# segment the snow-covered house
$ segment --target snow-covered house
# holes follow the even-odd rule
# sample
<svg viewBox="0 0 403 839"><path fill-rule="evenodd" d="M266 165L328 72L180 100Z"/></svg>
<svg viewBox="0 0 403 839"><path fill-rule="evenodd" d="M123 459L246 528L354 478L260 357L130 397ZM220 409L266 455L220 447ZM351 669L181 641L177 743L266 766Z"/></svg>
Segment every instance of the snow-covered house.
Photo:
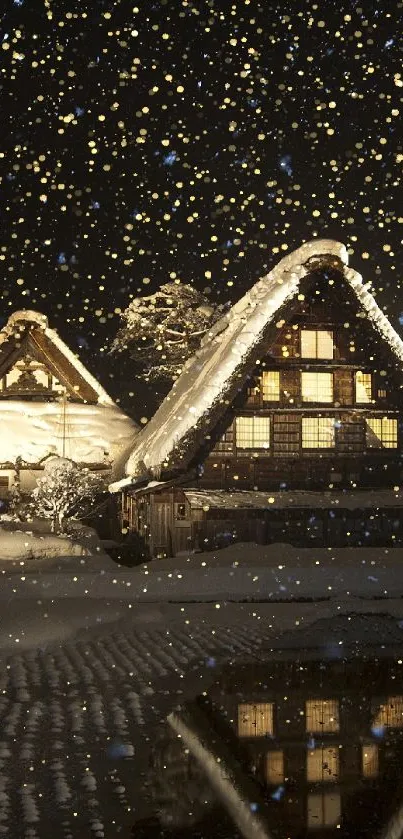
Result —
<svg viewBox="0 0 403 839"><path fill-rule="evenodd" d="M63 456L98 472L104 472L106 484L113 476L114 464L120 453L134 437L138 429L135 423L121 411L78 358L49 326L46 316L34 311L24 310L13 313L0 333L0 498L7 498L17 481L23 494L29 494L48 459L53 456Z"/></svg>
<svg viewBox="0 0 403 839"><path fill-rule="evenodd" d="M126 458L125 474L110 490L122 493L122 517L127 526L143 535L153 555L174 554L189 547L222 544L235 539L332 545L399 544L403 539L401 517L402 447L401 426L403 374L403 343L376 302L361 276L349 266L346 246L333 240L315 240L306 244L284 258L215 324L148 425L140 432Z"/></svg>

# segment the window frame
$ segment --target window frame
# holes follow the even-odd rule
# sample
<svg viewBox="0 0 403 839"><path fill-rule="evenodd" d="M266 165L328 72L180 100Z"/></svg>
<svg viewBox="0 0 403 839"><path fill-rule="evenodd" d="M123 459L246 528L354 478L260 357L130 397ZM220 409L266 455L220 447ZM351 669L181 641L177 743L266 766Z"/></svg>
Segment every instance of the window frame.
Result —
<svg viewBox="0 0 403 839"><path fill-rule="evenodd" d="M301 371L300 380L301 403L304 405L309 404L326 405L330 405L334 404L334 374L330 371L314 371L311 370L307 371ZM306 399L304 396L304 377L308 377L306 376L326 377L330 380L331 386L331 398L326 400L318 398L312 399ZM319 397L319 381L318 379L317 390L317 394Z"/></svg>
<svg viewBox="0 0 403 839"><path fill-rule="evenodd" d="M365 440L366 450L373 451L382 451L386 449L390 449L395 450L399 448L399 422L397 417L379 416L365 416ZM377 432L370 426L369 421L379 421L381 424L381 437L378 437L381 445L370 445L368 439L370 429L377 437ZM385 421L395 423L395 434L389 439L384 439L383 423ZM385 438L388 436L385 429ZM393 443L390 445L387 443Z"/></svg>
<svg viewBox="0 0 403 839"><path fill-rule="evenodd" d="M281 398L281 385L280 370L262 370L261 374L259 378L260 383L261 399L263 403L279 403ZM274 397L269 397L265 398L265 392L264 377L271 375L275 376L277 380L277 391L278 395Z"/></svg>
<svg viewBox="0 0 403 839"><path fill-rule="evenodd" d="M237 455L250 452L258 452L262 454L270 454L272 447L272 419L271 415L260 415L256 416L254 415L240 414L235 417L234 422L234 441L235 451ZM268 428L268 446L257 446L254 442L254 433L253 436L253 441L252 445L244 446L238 444L238 421L247 419L252 421L261 420L265 420Z"/></svg>
<svg viewBox="0 0 403 839"><path fill-rule="evenodd" d="M300 327L300 338L299 342L300 358L303 359L316 359L326 361L333 361L335 357L335 346L334 329L327 328L311 329L304 327ZM331 336L332 346L332 355L330 356L318 355L319 347L319 337L320 333ZM310 333L315 335L315 355L304 355L302 347L303 343L303 333Z"/></svg>
<svg viewBox="0 0 403 839"><path fill-rule="evenodd" d="M336 425L335 427L336 417L331 416L327 417L309 416L301 416L301 451L315 452L330 451L336 451ZM309 420L310 421L317 421L318 425L318 437L319 439L320 420L330 420L333 424L333 444L329 446L320 446L304 445L304 422Z"/></svg>
<svg viewBox="0 0 403 839"><path fill-rule="evenodd" d="M354 403L357 405L368 405L372 404L374 400L373 395L374 386L373 377L372 373L368 371L359 370L354 372ZM361 375L362 377L369 376L370 378L370 394L369 398L364 400L358 398L357 391L357 386L358 384L357 377ZM365 384L362 385L365 391Z"/></svg>

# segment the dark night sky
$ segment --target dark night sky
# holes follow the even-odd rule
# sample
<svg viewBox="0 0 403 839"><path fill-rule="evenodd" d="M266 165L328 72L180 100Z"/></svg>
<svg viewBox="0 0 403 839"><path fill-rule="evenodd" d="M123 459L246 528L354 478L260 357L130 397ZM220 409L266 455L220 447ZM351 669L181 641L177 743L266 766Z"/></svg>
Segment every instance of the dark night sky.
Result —
<svg viewBox="0 0 403 839"><path fill-rule="evenodd" d="M382 2L248 2L226 3L221 0L135 3L74 0L9 0L0 20L1 63L0 210L3 301L1 325L13 309L28 307L41 310L115 397L124 391L123 405L144 414L146 397L128 363L104 357L108 341L117 332L120 311L139 293L148 293L171 278L193 283L219 301L235 300L288 251L316 235L342 239L351 251L351 264L373 282L379 300L398 327L403 304L400 280L403 221L402 160L402 43L403 3Z"/></svg>

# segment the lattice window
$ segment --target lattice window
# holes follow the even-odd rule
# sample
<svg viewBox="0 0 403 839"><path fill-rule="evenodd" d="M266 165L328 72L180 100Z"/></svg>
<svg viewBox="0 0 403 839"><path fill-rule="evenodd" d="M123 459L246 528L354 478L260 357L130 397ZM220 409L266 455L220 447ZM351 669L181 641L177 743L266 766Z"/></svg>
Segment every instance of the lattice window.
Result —
<svg viewBox="0 0 403 839"><path fill-rule="evenodd" d="M272 751L267 753L266 768L266 779L269 784L279 784L284 782L284 753L281 751Z"/></svg>
<svg viewBox="0 0 403 839"><path fill-rule="evenodd" d="M339 704L338 700L329 700L315 699L306 701L306 731L314 733L330 733L339 731Z"/></svg>
<svg viewBox="0 0 403 839"><path fill-rule="evenodd" d="M379 710L373 722L372 727L376 728L384 726L388 726L394 728L403 728L403 696L399 695L397 696L389 697L386 703L380 705Z"/></svg>
<svg viewBox="0 0 403 839"><path fill-rule="evenodd" d="M334 419L330 417L304 417L302 420L302 447L311 449L324 448L331 448L335 446L335 434Z"/></svg>
<svg viewBox="0 0 403 839"><path fill-rule="evenodd" d="M270 417L236 417L236 447L242 449L268 449L270 445Z"/></svg>
<svg viewBox="0 0 403 839"><path fill-rule="evenodd" d="M339 751L338 747L325 747L307 751L307 781L312 782L335 783L339 777Z"/></svg>
<svg viewBox="0 0 403 839"><path fill-rule="evenodd" d="M273 703L247 703L238 705L238 735L241 737L261 737L273 734Z"/></svg>
<svg viewBox="0 0 403 839"><path fill-rule="evenodd" d="M279 401L280 397L280 371L263 371L261 378L261 385L263 401Z"/></svg>
<svg viewBox="0 0 403 839"><path fill-rule="evenodd" d="M375 744L362 745L362 774L364 778L373 778L378 776L379 772L379 759L378 746Z"/></svg>
<svg viewBox="0 0 403 839"><path fill-rule="evenodd" d="M357 403L370 403L372 400L372 377L370 373L364 373L361 371L357 371L355 375L355 399Z"/></svg>
<svg viewBox="0 0 403 839"><path fill-rule="evenodd" d="M334 791L330 792L315 794L309 794L307 798L307 827L313 830L325 827L334 827L340 824L341 818L341 798L339 792Z"/></svg>
<svg viewBox="0 0 403 839"><path fill-rule="evenodd" d="M333 402L333 375L330 373L308 372L301 373L301 380L302 402L329 403Z"/></svg>
<svg viewBox="0 0 403 839"><path fill-rule="evenodd" d="M373 417L366 419L366 431L367 447L372 448L397 448L398 442L398 425L397 420L386 417L378 418Z"/></svg>
<svg viewBox="0 0 403 839"><path fill-rule="evenodd" d="M328 330L307 330L301 329L301 358L308 358L332 359L334 355L334 349L333 332Z"/></svg>

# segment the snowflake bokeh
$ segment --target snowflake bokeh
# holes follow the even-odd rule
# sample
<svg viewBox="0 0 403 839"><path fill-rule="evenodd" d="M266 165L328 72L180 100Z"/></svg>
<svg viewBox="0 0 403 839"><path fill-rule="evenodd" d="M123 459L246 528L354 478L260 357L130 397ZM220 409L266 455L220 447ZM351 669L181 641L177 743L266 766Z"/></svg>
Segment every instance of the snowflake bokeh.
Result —
<svg viewBox="0 0 403 839"><path fill-rule="evenodd" d="M193 285L219 302L236 299L287 252L316 235L345 241L354 266L372 281L379 300L398 329L403 308L399 268L402 251L401 167L403 160L401 121L403 86L401 29L403 5L376 2L327 4L305 2L277 3L170 0L132 5L121 0L60 0L31 4L9 0L1 18L1 77L0 204L2 223L0 251L3 294L2 324L15 308L34 308L48 315L52 324L108 387L103 357L119 326L119 315L137 294L153 292L159 285L177 279ZM116 394L126 387L122 370L116 371L110 383Z"/></svg>

